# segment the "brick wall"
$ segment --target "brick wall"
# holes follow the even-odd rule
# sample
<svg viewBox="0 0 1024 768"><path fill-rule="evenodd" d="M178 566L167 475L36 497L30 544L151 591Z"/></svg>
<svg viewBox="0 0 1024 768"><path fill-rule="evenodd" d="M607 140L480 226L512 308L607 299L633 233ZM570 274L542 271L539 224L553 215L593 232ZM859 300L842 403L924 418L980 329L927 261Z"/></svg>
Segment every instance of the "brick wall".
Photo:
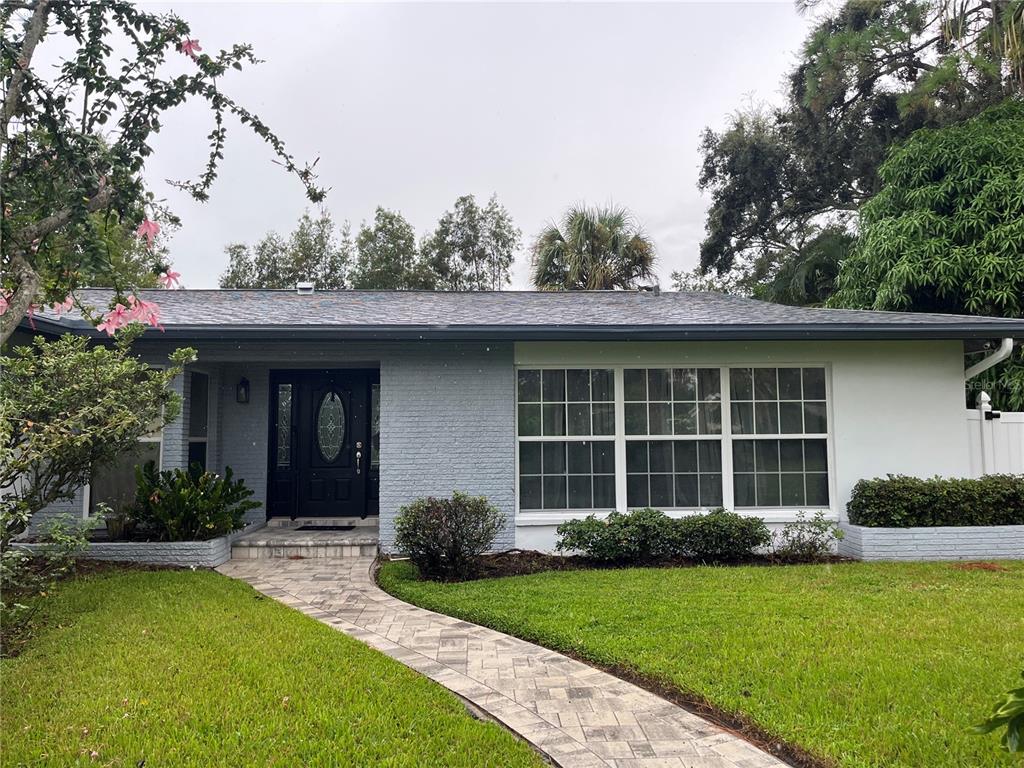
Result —
<svg viewBox="0 0 1024 768"><path fill-rule="evenodd" d="M889 528L859 526L843 523L841 527L845 535L839 546L839 554L863 560L942 560L1011 559L1024 559L1024 526L935 527Z"/></svg>
<svg viewBox="0 0 1024 768"><path fill-rule="evenodd" d="M455 490L488 497L507 516L508 524L495 543L496 550L514 546L514 423L515 385L512 344L426 344L406 346L381 359L381 488L380 535L382 552L394 549L394 520L400 507L418 497L427 495L448 496Z"/></svg>

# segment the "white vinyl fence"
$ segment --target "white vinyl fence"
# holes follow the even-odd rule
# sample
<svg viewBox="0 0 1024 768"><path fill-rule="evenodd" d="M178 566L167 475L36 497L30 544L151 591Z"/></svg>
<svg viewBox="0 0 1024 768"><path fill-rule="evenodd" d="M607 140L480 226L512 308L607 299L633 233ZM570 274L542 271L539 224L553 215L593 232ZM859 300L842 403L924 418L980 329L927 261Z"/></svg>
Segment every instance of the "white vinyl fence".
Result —
<svg viewBox="0 0 1024 768"><path fill-rule="evenodd" d="M987 393L981 392L978 397L978 407L967 411L967 434L969 447L971 476L976 477L986 474L1003 473L1024 474L1024 413L992 411Z"/></svg>

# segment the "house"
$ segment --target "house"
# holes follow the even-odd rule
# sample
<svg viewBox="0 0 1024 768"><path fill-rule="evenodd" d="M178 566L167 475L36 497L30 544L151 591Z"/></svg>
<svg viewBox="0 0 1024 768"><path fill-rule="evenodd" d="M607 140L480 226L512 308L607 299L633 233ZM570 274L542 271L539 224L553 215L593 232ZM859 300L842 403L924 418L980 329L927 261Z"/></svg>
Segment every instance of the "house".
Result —
<svg viewBox="0 0 1024 768"><path fill-rule="evenodd" d="M497 546L551 549L559 522L597 512L651 505L677 515L719 506L763 517L769 524L784 524L800 510L821 510L838 520L857 480L889 474L965 476L970 472L964 421L964 351L1024 333L1024 321L984 317L797 308L712 293L634 292L442 292L318 291L306 287L295 290L192 290L144 292L143 299L159 302L164 331L150 330L135 344L140 355L158 365L177 344L196 347L199 359L177 383L184 400L181 416L139 448L167 469L197 461L215 471L230 465L265 505L252 518L378 518L381 549L391 550L398 508L417 497L462 491L486 496L510 518ZM65 510L84 515L99 501L131 497L135 457L102 472ZM39 333L96 333L82 319L35 319ZM85 292L86 301L105 307L103 292Z"/></svg>

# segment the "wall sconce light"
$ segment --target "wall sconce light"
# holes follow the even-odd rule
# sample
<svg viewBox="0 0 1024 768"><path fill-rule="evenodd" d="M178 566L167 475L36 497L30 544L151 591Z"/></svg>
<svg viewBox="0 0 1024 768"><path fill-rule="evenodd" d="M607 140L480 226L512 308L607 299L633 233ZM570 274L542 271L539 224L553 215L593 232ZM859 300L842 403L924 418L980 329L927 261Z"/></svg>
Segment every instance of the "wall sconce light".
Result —
<svg viewBox="0 0 1024 768"><path fill-rule="evenodd" d="M248 378L242 377L236 386L236 403L245 404L249 402L250 392L250 384Z"/></svg>

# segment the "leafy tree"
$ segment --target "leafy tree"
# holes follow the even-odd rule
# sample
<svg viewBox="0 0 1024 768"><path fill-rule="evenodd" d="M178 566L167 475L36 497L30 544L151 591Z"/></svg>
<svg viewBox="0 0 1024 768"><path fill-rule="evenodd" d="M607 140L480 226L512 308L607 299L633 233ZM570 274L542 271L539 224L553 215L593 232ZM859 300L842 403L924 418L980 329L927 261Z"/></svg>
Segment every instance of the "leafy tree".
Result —
<svg viewBox="0 0 1024 768"><path fill-rule="evenodd" d="M922 130L893 152L880 169L883 188L861 211L859 240L851 256L843 262L835 295L829 301L830 306L879 309L980 314L1007 317L1024 317L1024 101L1014 98L963 123L936 130ZM990 379L994 400L1004 407L1024 408L1024 361L1018 349L1014 365L1003 365L1000 380Z"/></svg>
<svg viewBox="0 0 1024 768"><path fill-rule="evenodd" d="M153 199L140 178L165 113L190 100L200 100L209 108L214 128L205 136L209 146L207 162L195 180L172 182L201 202L206 200L222 159L227 135L226 117L232 116L266 142L284 167L299 178L313 202L323 199L311 167L300 167L261 118L230 98L219 86L230 69L258 63L249 45L238 44L212 55L205 54L186 23L176 15L147 13L126 0L38 0L4 4L1 9L0 72L4 86L0 117L2 213L0 303L0 342L5 342L32 306L72 298L85 279L106 275L98 281L128 292L136 287L134 270L110 258L100 217L137 229L150 246L159 229ZM73 50L60 59L54 78L39 62L38 49L56 31L72 41ZM151 267L167 271L155 256Z"/></svg>
<svg viewBox="0 0 1024 768"><path fill-rule="evenodd" d="M436 286L436 276L423 261L417 251L415 233L412 227L401 214L378 206L372 226L364 222L356 236L356 258L350 276L352 287L359 289L384 289L399 290L432 289Z"/></svg>
<svg viewBox="0 0 1024 768"><path fill-rule="evenodd" d="M293 288L299 281L311 281L321 289L340 289L346 287L345 279L353 254L354 248L348 223L343 224L339 234L330 214L322 210L315 219L306 211L287 240L275 233L269 233L251 248L243 243L231 243L224 249L229 257L229 268L220 276L220 288Z"/></svg>
<svg viewBox="0 0 1024 768"><path fill-rule="evenodd" d="M643 280L653 279L654 244L643 232L626 209L615 207L593 208L578 206L566 211L560 226L551 224L542 231L533 245L533 285L542 290L602 290L635 288Z"/></svg>
<svg viewBox="0 0 1024 768"><path fill-rule="evenodd" d="M699 266L688 272L675 271L671 274L674 290L709 291L749 296L766 301L797 306L822 306L832 293L842 260L848 255L856 238L842 227L826 227L798 248L789 249L779 260L760 258L748 263L738 264L726 273L704 272Z"/></svg>
<svg viewBox="0 0 1024 768"><path fill-rule="evenodd" d="M435 231L421 243L422 258L436 276L436 288L444 290L500 290L511 281L510 268L522 234L514 225L508 211L492 195L486 207L481 209L472 194L457 198L453 209L442 216Z"/></svg>
<svg viewBox="0 0 1024 768"><path fill-rule="evenodd" d="M880 189L878 170L889 149L922 128L955 124L1022 90L1024 63L1024 2L977 0L847 0L829 7L811 32L788 79L787 103L780 110L746 109L733 116L727 128L719 134L706 129L701 144L704 159L699 186L712 195L700 261L702 272L748 271L760 261L805 263L803 252L825 229L852 225L858 208ZM767 275L781 267L761 269Z"/></svg>
<svg viewBox="0 0 1024 768"><path fill-rule="evenodd" d="M130 354L130 344L142 330L137 325L121 334L113 346L90 344L86 337L67 334L50 343L38 336L32 344L14 348L9 356L0 358L4 374L0 379L0 549L5 550L13 537L24 531L34 513L58 500L68 498L88 480L94 468L109 463L144 434L173 420L180 411L180 399L167 385L181 372L182 366L194 358L194 350L186 348L173 352L170 366L159 371Z"/></svg>

